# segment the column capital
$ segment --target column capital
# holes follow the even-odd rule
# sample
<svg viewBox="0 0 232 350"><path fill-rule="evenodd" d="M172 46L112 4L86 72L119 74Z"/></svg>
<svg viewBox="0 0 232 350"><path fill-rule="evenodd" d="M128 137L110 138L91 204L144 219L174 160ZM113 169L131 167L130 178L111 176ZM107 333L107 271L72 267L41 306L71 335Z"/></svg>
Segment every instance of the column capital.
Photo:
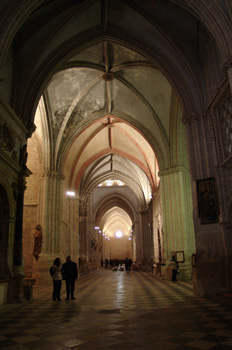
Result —
<svg viewBox="0 0 232 350"><path fill-rule="evenodd" d="M183 115L182 117L182 121L184 125L190 124L194 122L197 122L208 117L209 113L209 110L207 109L205 110L196 111L188 115Z"/></svg>
<svg viewBox="0 0 232 350"><path fill-rule="evenodd" d="M43 177L47 177L45 176L50 177L57 178L63 180L65 179L65 176L62 174L58 172L54 171L47 170L49 171L45 171L43 175Z"/></svg>
<svg viewBox="0 0 232 350"><path fill-rule="evenodd" d="M184 173L190 172L187 170L189 169L187 169L183 166L176 166L174 167L162 170L160 170L158 174L160 178L161 177L167 175L168 175L181 172Z"/></svg>

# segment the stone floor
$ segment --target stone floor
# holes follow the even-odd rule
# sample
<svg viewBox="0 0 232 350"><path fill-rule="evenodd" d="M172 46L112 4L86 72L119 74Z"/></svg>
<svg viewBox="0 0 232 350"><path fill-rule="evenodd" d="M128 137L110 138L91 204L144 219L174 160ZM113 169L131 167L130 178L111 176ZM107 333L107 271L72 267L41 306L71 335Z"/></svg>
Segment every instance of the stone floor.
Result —
<svg viewBox="0 0 232 350"><path fill-rule="evenodd" d="M63 350L67 349L78 350L113 350L188 349L232 349L232 299L225 297L221 298L205 299L193 295L191 283L163 281L155 277L152 273L138 272L113 272L108 270L100 269L80 278L76 285L76 300L65 301L65 284L62 285L62 301L52 302L52 286L34 286L34 300L20 304L1 306L0 311L0 348L6 350Z"/></svg>

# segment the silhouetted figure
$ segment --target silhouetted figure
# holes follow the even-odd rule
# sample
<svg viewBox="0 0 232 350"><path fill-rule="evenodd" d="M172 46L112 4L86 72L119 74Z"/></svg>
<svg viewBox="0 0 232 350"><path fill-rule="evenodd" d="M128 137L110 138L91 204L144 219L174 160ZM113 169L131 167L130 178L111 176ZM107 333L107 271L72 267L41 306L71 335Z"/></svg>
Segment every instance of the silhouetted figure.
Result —
<svg viewBox="0 0 232 350"><path fill-rule="evenodd" d="M178 262L177 261L175 256L172 256L172 261L171 259L172 263L172 281L176 281L177 274L179 266Z"/></svg>
<svg viewBox="0 0 232 350"><path fill-rule="evenodd" d="M131 271L131 267L133 263L133 260L132 262L131 257L128 261L128 270Z"/></svg>
<svg viewBox="0 0 232 350"><path fill-rule="evenodd" d="M77 265L75 262L71 261L71 257L69 256L67 256L66 261L67 262L63 264L62 269L63 278L66 282L66 290L67 296L65 300L69 300L70 294L71 291L71 298L72 300L77 299L74 297L75 281L78 276L78 272Z"/></svg>

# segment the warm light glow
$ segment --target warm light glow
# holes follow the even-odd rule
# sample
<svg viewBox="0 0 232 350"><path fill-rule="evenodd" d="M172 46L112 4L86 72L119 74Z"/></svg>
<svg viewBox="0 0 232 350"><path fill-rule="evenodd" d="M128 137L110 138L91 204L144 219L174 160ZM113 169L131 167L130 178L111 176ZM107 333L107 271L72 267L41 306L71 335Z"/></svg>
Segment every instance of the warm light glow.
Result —
<svg viewBox="0 0 232 350"><path fill-rule="evenodd" d="M75 196L75 192L71 191L67 191L66 194L66 195L70 197L74 197Z"/></svg>
<svg viewBox="0 0 232 350"><path fill-rule="evenodd" d="M111 180L107 180L106 183L107 186L112 186L113 185L113 181Z"/></svg>
<svg viewBox="0 0 232 350"><path fill-rule="evenodd" d="M99 184L98 183L98 187L111 186L123 186L125 185L124 182L123 182L119 180L114 180L108 179L110 180L107 180Z"/></svg>
<svg viewBox="0 0 232 350"><path fill-rule="evenodd" d="M123 235L122 231L119 230L115 232L115 237L118 238L122 238L123 236Z"/></svg>

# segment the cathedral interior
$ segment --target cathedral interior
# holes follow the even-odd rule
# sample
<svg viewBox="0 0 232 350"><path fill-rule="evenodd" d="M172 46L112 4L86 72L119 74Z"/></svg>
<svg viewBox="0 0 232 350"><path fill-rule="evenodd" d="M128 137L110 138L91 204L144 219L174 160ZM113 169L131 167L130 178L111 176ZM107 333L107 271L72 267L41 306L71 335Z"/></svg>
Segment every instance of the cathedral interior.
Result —
<svg viewBox="0 0 232 350"><path fill-rule="evenodd" d="M80 274L84 276L101 267L101 260L131 258L135 268L145 273L154 269L153 273L168 282L171 278L171 260L174 255L180 264L180 281L192 284L195 295L213 297L220 291L232 291L232 22L232 2L228 0L5 0L0 3L0 251L0 305L20 302L32 287L51 284L49 268L56 256L63 261L69 255L77 262Z"/></svg>

